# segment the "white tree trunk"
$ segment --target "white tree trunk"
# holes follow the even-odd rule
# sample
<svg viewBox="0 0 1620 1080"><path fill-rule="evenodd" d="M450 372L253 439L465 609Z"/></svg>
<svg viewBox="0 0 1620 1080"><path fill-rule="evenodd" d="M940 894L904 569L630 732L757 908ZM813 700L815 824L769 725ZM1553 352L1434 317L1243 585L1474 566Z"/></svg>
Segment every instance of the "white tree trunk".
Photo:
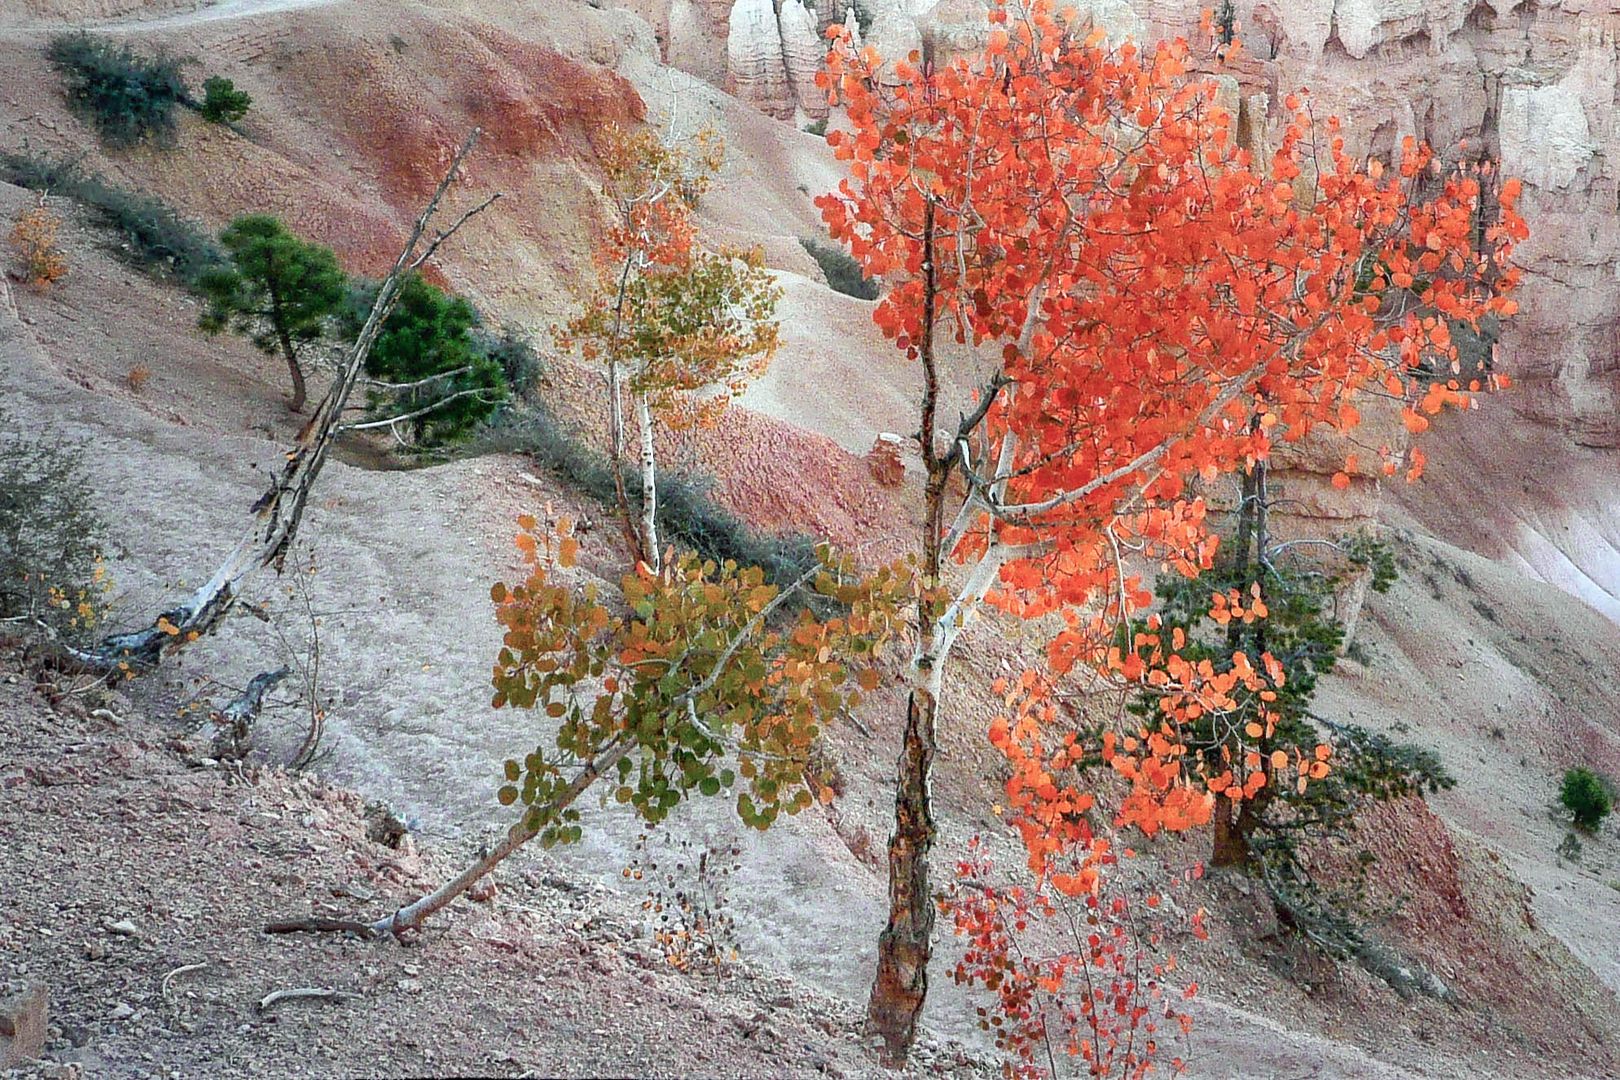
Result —
<svg viewBox="0 0 1620 1080"><path fill-rule="evenodd" d="M657 506L654 434L650 405L646 394L639 392L636 396L636 409L639 428L642 483L641 534L645 561L655 573L662 568L656 521Z"/></svg>

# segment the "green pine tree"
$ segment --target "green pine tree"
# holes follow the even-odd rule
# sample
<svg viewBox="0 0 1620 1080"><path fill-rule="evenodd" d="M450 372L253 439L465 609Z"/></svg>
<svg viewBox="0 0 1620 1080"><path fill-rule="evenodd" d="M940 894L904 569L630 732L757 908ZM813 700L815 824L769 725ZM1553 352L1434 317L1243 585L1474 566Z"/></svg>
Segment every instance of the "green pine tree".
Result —
<svg viewBox="0 0 1620 1080"><path fill-rule="evenodd" d="M212 334L231 328L248 336L257 347L269 355L280 354L287 363L292 384L291 411L301 412L306 402L306 380L302 357L309 346L323 337L346 297L346 278L331 249L299 239L272 215L249 215L237 219L221 233L220 241L229 258L229 265L202 273L196 286L210 304L199 320L199 327Z"/></svg>

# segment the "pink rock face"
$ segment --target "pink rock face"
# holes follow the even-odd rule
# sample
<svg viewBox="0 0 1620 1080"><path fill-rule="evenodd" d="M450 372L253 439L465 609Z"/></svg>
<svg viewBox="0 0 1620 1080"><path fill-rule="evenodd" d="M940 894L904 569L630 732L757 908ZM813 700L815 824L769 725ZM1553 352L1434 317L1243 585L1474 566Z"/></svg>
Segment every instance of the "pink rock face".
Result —
<svg viewBox="0 0 1620 1080"><path fill-rule="evenodd" d="M897 487L902 483L905 473L905 463L903 453L904 441L897 435L882 433L877 438L867 456L868 467L878 483L885 487Z"/></svg>

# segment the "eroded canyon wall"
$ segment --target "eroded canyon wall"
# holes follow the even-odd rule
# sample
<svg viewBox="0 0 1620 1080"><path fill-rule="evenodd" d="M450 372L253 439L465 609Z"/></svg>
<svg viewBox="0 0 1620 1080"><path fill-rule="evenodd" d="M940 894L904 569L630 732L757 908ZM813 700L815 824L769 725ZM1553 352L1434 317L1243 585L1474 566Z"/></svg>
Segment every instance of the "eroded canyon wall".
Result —
<svg viewBox="0 0 1620 1080"><path fill-rule="evenodd" d="M1620 448L1620 205L1613 161L1620 149L1616 94L1620 65L1620 2L1613 0L1313 0L1237 2L1239 30L1275 96L1308 86L1323 112L1342 116L1353 150L1388 154L1409 134L1446 147L1465 138L1484 146L1527 185L1524 209L1533 233L1519 254L1528 276L1522 311L1501 342L1504 364L1524 387L1512 406L1531 422L1552 425L1576 445ZM866 27L868 40L886 53L902 54L930 35L948 51L971 48L981 22L981 0L624 0L653 24L669 62L722 85L777 118L825 116L812 85L815 33L844 18ZM1192 33L1205 0L1079 0L1080 9L1113 34L1149 37Z"/></svg>

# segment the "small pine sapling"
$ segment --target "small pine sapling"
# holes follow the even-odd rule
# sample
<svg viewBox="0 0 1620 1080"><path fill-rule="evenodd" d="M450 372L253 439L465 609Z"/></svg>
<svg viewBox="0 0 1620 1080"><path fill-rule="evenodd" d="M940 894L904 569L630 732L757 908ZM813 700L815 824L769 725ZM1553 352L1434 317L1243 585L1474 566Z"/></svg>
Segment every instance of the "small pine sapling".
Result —
<svg viewBox="0 0 1620 1080"><path fill-rule="evenodd" d="M252 98L247 92L237 89L232 79L212 75L204 82L204 97L198 108L200 115L211 123L226 125L237 123L245 116L252 104Z"/></svg>
<svg viewBox="0 0 1620 1080"><path fill-rule="evenodd" d="M199 327L211 335L229 329L243 334L266 355L280 355L287 365L292 387L289 410L301 413L307 397L304 357L309 348L324 337L346 296L346 279L332 250L295 236L281 221L270 215L246 215L235 220L220 234L220 242L231 262L201 273L196 285L209 304L199 319Z"/></svg>

